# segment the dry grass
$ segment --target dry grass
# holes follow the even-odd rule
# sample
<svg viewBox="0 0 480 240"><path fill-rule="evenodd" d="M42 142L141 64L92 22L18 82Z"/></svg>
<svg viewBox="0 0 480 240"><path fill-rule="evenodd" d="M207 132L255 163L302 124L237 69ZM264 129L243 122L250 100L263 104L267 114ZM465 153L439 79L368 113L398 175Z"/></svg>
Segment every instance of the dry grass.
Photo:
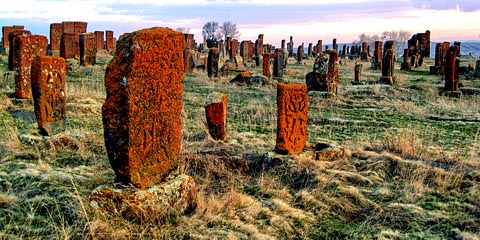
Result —
<svg viewBox="0 0 480 240"><path fill-rule="evenodd" d="M185 77L182 156L177 173L189 174L195 179L198 190L198 208L190 215L171 214L142 219L126 217L117 212L97 211L88 200L90 192L99 185L112 182L114 177L105 152L101 119L101 109L105 96L103 81L105 65L112 56L102 52L97 66L87 68L81 67L68 75L67 132L50 138L43 138L38 135L35 122L15 117L11 110L33 111L32 102L12 99L12 79L4 78L0 86L0 238L163 239L438 239L454 238L473 239L480 237L479 207L480 191L480 131L477 120L480 116L480 100L478 96L464 96L458 99L438 96L436 84L442 84L440 77L426 74L428 69L424 67L409 73L397 71L397 87L373 84L380 78L380 73L369 69L369 63L364 63L362 80L370 84L362 86L352 86L354 61L346 61L346 65L340 67L341 88L337 97L325 99L310 97L308 140L312 143L322 139L336 142L346 148L345 158L328 161L316 161L304 156L277 159L266 157L276 144L276 83L263 86L238 86L227 83L232 76L209 79L204 71L198 69ZM229 99L228 122L229 138L226 142L211 140L205 126L204 105L210 92L227 92ZM298 65L290 58L285 77L285 82L304 82L305 75L310 72L313 59L305 60L306 65ZM251 69L254 75L261 75L261 67ZM480 87L480 82L475 80L467 84ZM7 68L1 64L1 74Z"/></svg>

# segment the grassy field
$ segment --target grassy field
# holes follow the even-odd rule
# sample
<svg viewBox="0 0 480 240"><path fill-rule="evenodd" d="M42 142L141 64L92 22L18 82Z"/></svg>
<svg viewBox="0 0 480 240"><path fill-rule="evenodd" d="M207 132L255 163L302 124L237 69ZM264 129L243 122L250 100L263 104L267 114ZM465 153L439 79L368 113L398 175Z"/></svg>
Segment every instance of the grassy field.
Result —
<svg viewBox="0 0 480 240"><path fill-rule="evenodd" d="M370 63L364 62L362 80L366 85L352 85L354 61L346 61L346 65L339 66L341 85L336 96L329 98L310 95L308 142L329 141L346 148L346 157L330 161L316 161L301 155L283 159L267 158L275 146L276 132L276 82L261 86L232 85L228 82L234 75L212 79L199 69L184 78L183 138L181 162L177 172L193 176L198 188L198 208L190 215L151 216L147 219L124 218L119 212L107 212L90 206L89 195L96 186L113 182L114 176L104 146L101 107L105 99L103 80L106 65L112 56L101 54L95 67L80 67L67 74L67 132L51 137L41 137L38 133L31 100L17 100L12 97L14 89L13 75L7 73L6 56L0 62L1 81L0 86L0 239L290 239L480 239L480 96L465 95L458 98L439 96L438 89L444 85L443 76L428 75L429 58L424 66L409 72L399 71L400 63L396 63L396 86L376 84L382 72L370 70ZM204 111L207 96L213 92L228 93L228 142L214 141L207 134ZM304 83L305 75L312 70L313 59L305 60L304 66L289 58L284 81ZM461 75L461 85L468 87L480 87L480 80L463 80L469 76ZM463 56L461 66L474 63L475 59ZM262 67L248 67L256 75L261 75Z"/></svg>

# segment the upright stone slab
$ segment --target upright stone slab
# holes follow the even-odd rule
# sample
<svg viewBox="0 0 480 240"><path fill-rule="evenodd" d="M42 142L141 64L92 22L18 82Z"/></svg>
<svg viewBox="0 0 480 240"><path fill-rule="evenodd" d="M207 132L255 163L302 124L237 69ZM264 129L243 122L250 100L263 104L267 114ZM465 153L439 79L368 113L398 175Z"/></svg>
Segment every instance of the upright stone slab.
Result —
<svg viewBox="0 0 480 240"><path fill-rule="evenodd" d="M476 60L475 70L474 75L475 78L480 78L480 60Z"/></svg>
<svg viewBox="0 0 480 240"><path fill-rule="evenodd" d="M336 93L339 84L338 65L338 53L333 50L327 50L318 54L315 60L313 67L313 71L306 75L306 82L308 91L322 91L327 92Z"/></svg>
<svg viewBox="0 0 480 240"><path fill-rule="evenodd" d="M288 57L293 57L294 55L294 51L293 53L294 47L293 36L290 36L290 40L287 47L288 53Z"/></svg>
<svg viewBox="0 0 480 240"><path fill-rule="evenodd" d="M411 71L411 63L409 53L409 49L404 49L403 60L402 65L401 63L401 67L400 71L401 70Z"/></svg>
<svg viewBox="0 0 480 240"><path fill-rule="evenodd" d="M75 23L71 21L66 21L62 22L62 33L75 33Z"/></svg>
<svg viewBox="0 0 480 240"><path fill-rule="evenodd" d="M105 33L106 38L106 42L105 47L106 45L106 50L113 52L115 49L115 45L114 36L113 38L114 32L111 30L106 30Z"/></svg>
<svg viewBox="0 0 480 240"><path fill-rule="evenodd" d="M307 86L304 84L287 84L279 83L277 86L277 106L278 110L277 131L277 135L275 151L280 154L294 154L302 152L306 142L307 136L308 106Z"/></svg>
<svg viewBox="0 0 480 240"><path fill-rule="evenodd" d="M24 26L22 25L16 25L12 26L2 26L2 37L3 47L4 47L6 52L9 52L10 47L9 34L11 31L16 30L24 30Z"/></svg>
<svg viewBox="0 0 480 240"><path fill-rule="evenodd" d="M344 60L347 55L347 45L346 44L342 46L342 51L341 56L342 60L343 58Z"/></svg>
<svg viewBox="0 0 480 240"><path fill-rule="evenodd" d="M183 55L184 65L184 72L187 73L193 73L193 69L195 68L195 62L193 58L194 53L195 55L195 50L187 48L185 48L184 51Z"/></svg>
<svg viewBox="0 0 480 240"><path fill-rule="evenodd" d="M206 117L209 133L212 138L216 140L226 140L228 136L227 131L227 106L228 98L226 94L214 92L208 96L208 101L205 107Z"/></svg>
<svg viewBox="0 0 480 240"><path fill-rule="evenodd" d="M306 52L308 52L307 57L307 59L312 57L313 55L313 43L309 43L308 47L308 51Z"/></svg>
<svg viewBox="0 0 480 240"><path fill-rule="evenodd" d="M51 24L50 25L50 40L49 49L52 53L52 55L59 56L60 56L60 50L62 31L62 23L53 23Z"/></svg>
<svg viewBox="0 0 480 240"><path fill-rule="evenodd" d="M27 30L19 29L14 29L9 32L8 39L10 48L9 49L8 64L8 68L10 71L14 71L15 70L14 65L15 59L14 48L15 42L17 37L20 36L25 35L23 36L29 35L32 33L31 32Z"/></svg>
<svg viewBox="0 0 480 240"><path fill-rule="evenodd" d="M253 60L253 59L255 52L254 46L254 42L250 41L248 41L248 60L247 58L248 62L254 61Z"/></svg>
<svg viewBox="0 0 480 240"><path fill-rule="evenodd" d="M317 55L322 52L322 40L318 40L315 48L317 50L315 51Z"/></svg>
<svg viewBox="0 0 480 240"><path fill-rule="evenodd" d="M169 172L177 167L181 144L181 122L183 83L183 52L185 41L182 33L166 28L156 27L136 31L122 36L114 57L106 68L105 82L107 97L102 109L105 142L109 160L116 175L116 180L141 188L145 188L164 181Z"/></svg>
<svg viewBox="0 0 480 240"><path fill-rule="evenodd" d="M246 64L248 62L249 54L250 50L249 52L249 45L250 47L249 42L251 41L244 40L246 41L242 41L240 45L240 55L243 59Z"/></svg>
<svg viewBox="0 0 480 240"><path fill-rule="evenodd" d="M40 35L20 35L15 38L13 49L14 49L14 61L13 65L16 72L15 77L15 97L21 99L26 99L32 97L31 86L31 71L32 63L36 56L41 56L46 55L48 43L47 37Z"/></svg>
<svg viewBox="0 0 480 240"><path fill-rule="evenodd" d="M73 58L75 58L76 48L76 41L77 35L74 33L63 33L61 39L60 52L60 56L66 59Z"/></svg>
<svg viewBox="0 0 480 240"><path fill-rule="evenodd" d="M75 22L74 23L74 33L78 34L87 33L87 27L88 23L86 22L81 22L77 21Z"/></svg>
<svg viewBox="0 0 480 240"><path fill-rule="evenodd" d="M104 50L105 48L104 31L95 31L94 34L95 34L96 44L96 49L99 50Z"/></svg>
<svg viewBox="0 0 480 240"><path fill-rule="evenodd" d="M299 47L297 49L297 63L301 63L303 60L304 46L303 42L301 46L300 44Z"/></svg>
<svg viewBox="0 0 480 240"><path fill-rule="evenodd" d="M445 62L446 54L450 46L450 42L444 42L442 43L438 43L436 44L435 53L435 64L434 66L430 66L430 74L432 74L437 75L435 74L443 75L444 73Z"/></svg>
<svg viewBox="0 0 480 240"><path fill-rule="evenodd" d="M459 88L458 87L458 81L459 61L457 60L457 56L460 49L460 47L456 45L452 45L448 50L446 55L445 70L445 84L444 91L457 92L458 92Z"/></svg>
<svg viewBox="0 0 480 240"><path fill-rule="evenodd" d="M80 64L84 66L89 66L94 65L96 64L97 44L96 40L95 35L94 33L82 33L84 34L80 34Z"/></svg>
<svg viewBox="0 0 480 240"><path fill-rule="evenodd" d="M333 51L334 49L337 53L338 51L338 47L337 40L335 37L332 42L333 47L332 45Z"/></svg>
<svg viewBox="0 0 480 240"><path fill-rule="evenodd" d="M382 48L383 42L381 41L375 41L374 46L374 57L372 69L377 70L382 70L382 62L383 58L382 53Z"/></svg>
<svg viewBox="0 0 480 240"><path fill-rule="evenodd" d="M285 50L286 42L285 38L284 40L283 38L281 41L281 49L284 50Z"/></svg>
<svg viewBox="0 0 480 240"><path fill-rule="evenodd" d="M66 61L64 58L57 56L37 56L32 63L31 78L31 84L35 113L37 120L40 133L45 136L50 136L65 131L66 109Z"/></svg>
<svg viewBox="0 0 480 240"><path fill-rule="evenodd" d="M361 80L361 73L363 65L361 63L357 62L355 63L354 72L355 70L354 75L354 81L356 82L360 82Z"/></svg>
<svg viewBox="0 0 480 240"><path fill-rule="evenodd" d="M265 53L264 55L263 53L263 75L267 77L270 77L271 76L270 69L270 55L269 53Z"/></svg>
<svg viewBox="0 0 480 240"><path fill-rule="evenodd" d="M362 51L360 57L361 61L369 61L368 56L369 56L368 47L368 43L366 42L362 42Z"/></svg>
<svg viewBox="0 0 480 240"><path fill-rule="evenodd" d="M386 41L384 47L383 52L382 71L382 76L380 80L383 83L391 85L395 82L393 81L394 71L394 41L389 40L391 41Z"/></svg>
<svg viewBox="0 0 480 240"><path fill-rule="evenodd" d="M219 54L220 52L218 48L210 48L208 54L208 58L207 69L208 77L218 77Z"/></svg>
<svg viewBox="0 0 480 240"><path fill-rule="evenodd" d="M257 57L262 56L264 52L263 45L263 36L264 36L263 34L259 34L258 38L255 45L255 54Z"/></svg>
<svg viewBox="0 0 480 240"><path fill-rule="evenodd" d="M284 64L285 54L283 49L276 49L275 52L273 66L273 77L280 78L284 77L283 76L283 74Z"/></svg>

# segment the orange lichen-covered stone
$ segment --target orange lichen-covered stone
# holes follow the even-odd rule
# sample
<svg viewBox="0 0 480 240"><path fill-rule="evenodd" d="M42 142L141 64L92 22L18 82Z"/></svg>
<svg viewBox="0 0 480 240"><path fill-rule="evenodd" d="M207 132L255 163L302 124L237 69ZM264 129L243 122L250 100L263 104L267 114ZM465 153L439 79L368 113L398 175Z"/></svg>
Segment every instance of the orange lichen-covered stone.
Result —
<svg viewBox="0 0 480 240"><path fill-rule="evenodd" d="M116 180L142 188L146 188L164 181L166 176L177 167L181 144L181 121L184 67L183 62L183 51L185 42L183 34L168 28L154 27L122 35L118 43L115 55L106 68L105 82L107 97L102 109L105 143L110 163L116 174Z"/></svg>
<svg viewBox="0 0 480 240"><path fill-rule="evenodd" d="M267 77L270 77L271 73L270 75L270 54L263 54L263 75Z"/></svg>
<svg viewBox="0 0 480 240"><path fill-rule="evenodd" d="M40 131L41 134L47 136L59 133L65 131L66 80L66 61L64 58L55 56L37 56L32 63L31 78L31 84L35 113Z"/></svg>
<svg viewBox="0 0 480 240"><path fill-rule="evenodd" d="M208 53L207 64L207 70L208 76L209 78L214 77L218 77L218 65L220 50L217 48L210 48Z"/></svg>
<svg viewBox="0 0 480 240"><path fill-rule="evenodd" d="M74 33L63 33L61 37L60 54L60 56L66 59L71 58L75 58L75 55L77 51L77 45L76 41L77 35Z"/></svg>
<svg viewBox="0 0 480 240"><path fill-rule="evenodd" d="M283 84L279 83L277 86L277 105L278 109L277 132L277 137L275 149L275 152L282 154L294 154L302 152L306 142L307 136L308 105L307 88L306 84Z"/></svg>
<svg viewBox="0 0 480 240"><path fill-rule="evenodd" d="M60 23L53 23L51 24L50 25L50 42L49 49L50 51L59 53L60 49L60 45L62 32L62 24Z"/></svg>
<svg viewBox="0 0 480 240"><path fill-rule="evenodd" d="M8 69L11 71L15 71L13 63L15 61L14 50L15 40L18 36L25 35L31 35L31 32L27 30L19 29L14 29L9 32L8 38L10 49L9 47L8 65Z"/></svg>
<svg viewBox="0 0 480 240"><path fill-rule="evenodd" d="M80 64L84 66L88 66L95 65L96 63L96 58L97 50L95 34L93 33L84 33L79 35L80 41Z"/></svg>
<svg viewBox="0 0 480 240"><path fill-rule="evenodd" d="M115 40L113 36L114 36L114 32L111 30L106 30L105 33L105 42L106 40L105 46L107 50L111 52L115 50Z"/></svg>
<svg viewBox="0 0 480 240"><path fill-rule="evenodd" d="M26 99L32 97L31 88L31 70L32 62L36 56L46 55L47 49L48 44L46 36L38 35L20 35L15 38L14 45L14 60L13 65L16 72L15 77L15 97L21 99Z"/></svg>
<svg viewBox="0 0 480 240"><path fill-rule="evenodd" d="M446 53L445 62L445 68L444 72L445 78L445 85L444 90L446 91L450 91L457 92L459 89L458 83L459 81L458 77L459 65L459 61L457 58L458 52L459 54L460 47L456 45L454 45L450 47Z"/></svg>
<svg viewBox="0 0 480 240"><path fill-rule="evenodd" d="M218 140L226 140L228 136L227 131L227 104L228 98L226 94L218 93L215 92L209 95L209 103L205 106L206 117L209 133L213 139Z"/></svg>

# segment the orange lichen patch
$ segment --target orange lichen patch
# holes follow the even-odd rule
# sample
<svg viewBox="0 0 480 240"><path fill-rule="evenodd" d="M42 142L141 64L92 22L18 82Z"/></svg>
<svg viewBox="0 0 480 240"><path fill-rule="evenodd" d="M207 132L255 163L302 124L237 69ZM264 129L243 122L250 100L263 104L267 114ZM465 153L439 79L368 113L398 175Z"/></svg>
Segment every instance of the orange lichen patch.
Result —
<svg viewBox="0 0 480 240"><path fill-rule="evenodd" d="M263 75L267 77L270 77L270 54L263 54Z"/></svg>
<svg viewBox="0 0 480 240"><path fill-rule="evenodd" d="M40 131L42 135L50 135L59 133L65 130L66 78L66 60L60 57L50 56L37 56L33 62L31 73L32 73L31 84L35 113Z"/></svg>
<svg viewBox="0 0 480 240"><path fill-rule="evenodd" d="M211 98L211 102L205 108L207 122L209 133L213 139L218 140L226 140L228 136L227 131L227 100L228 98L226 94L218 93L212 93L209 98Z"/></svg>
<svg viewBox="0 0 480 240"><path fill-rule="evenodd" d="M10 47L9 49L8 64L8 68L10 71L14 71L15 70L13 65L15 57L14 50L15 40L18 36L25 35L30 35L31 33L30 31L21 29L14 29L9 32L8 39Z"/></svg>
<svg viewBox="0 0 480 240"><path fill-rule="evenodd" d="M308 104L307 87L305 84L279 84L277 86L277 105L278 109L277 132L277 137L275 151L281 154L293 154L300 153L303 149L305 145L307 137Z"/></svg>
<svg viewBox="0 0 480 240"><path fill-rule="evenodd" d="M168 28L156 27L122 35L118 43L115 55L106 69L105 82L107 98L102 108L103 121L105 142L109 159L119 181L132 184L137 187L144 188L154 185L163 181L169 172L177 167L181 144L181 120L183 85L183 49L185 42L183 34Z"/></svg>
<svg viewBox="0 0 480 240"><path fill-rule="evenodd" d="M46 55L47 49L48 44L46 36L38 35L20 35L15 38L14 43L14 59L13 66L16 72L15 77L15 98L26 99L32 97L31 88L31 68L33 59L37 56L42 56Z"/></svg>

